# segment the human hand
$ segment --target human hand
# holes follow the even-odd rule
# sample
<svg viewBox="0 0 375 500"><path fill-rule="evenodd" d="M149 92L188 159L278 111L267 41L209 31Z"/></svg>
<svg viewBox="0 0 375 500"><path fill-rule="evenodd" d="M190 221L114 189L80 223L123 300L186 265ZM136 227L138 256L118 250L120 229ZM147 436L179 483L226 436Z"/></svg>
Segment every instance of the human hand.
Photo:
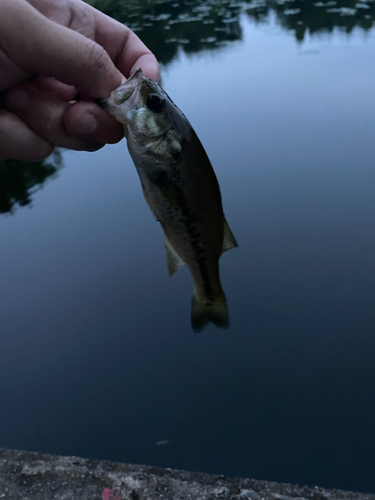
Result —
<svg viewBox="0 0 375 500"><path fill-rule="evenodd" d="M159 76L159 66L154 56L131 30L80 0L0 0L0 160L9 158L27 161L38 161L50 155L56 146L77 150L95 151L105 144L118 142L123 136L122 126L95 103L94 99L105 98L129 76L135 67L140 66L147 77L157 80Z"/></svg>

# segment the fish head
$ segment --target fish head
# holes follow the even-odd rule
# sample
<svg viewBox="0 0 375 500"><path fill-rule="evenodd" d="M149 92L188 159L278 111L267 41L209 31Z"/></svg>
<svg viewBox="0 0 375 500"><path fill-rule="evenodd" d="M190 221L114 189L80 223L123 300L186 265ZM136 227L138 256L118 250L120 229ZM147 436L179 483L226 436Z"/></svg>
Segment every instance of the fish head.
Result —
<svg viewBox="0 0 375 500"><path fill-rule="evenodd" d="M137 68L126 82L112 92L110 98L101 103L103 108L123 124L125 133L128 143L129 149L135 151L140 154L151 153L153 149L152 144L167 140L173 149L181 150L182 139L187 136L191 127L182 113L175 105L163 89L155 82L145 77L141 69ZM169 156L165 149L158 146L154 150L162 151Z"/></svg>

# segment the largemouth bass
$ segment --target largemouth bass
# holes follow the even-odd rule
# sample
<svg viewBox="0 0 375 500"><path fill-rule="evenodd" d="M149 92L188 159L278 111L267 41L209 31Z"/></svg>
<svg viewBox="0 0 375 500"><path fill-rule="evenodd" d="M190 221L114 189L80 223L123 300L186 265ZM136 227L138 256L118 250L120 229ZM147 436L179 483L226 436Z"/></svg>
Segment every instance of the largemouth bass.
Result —
<svg viewBox="0 0 375 500"><path fill-rule="evenodd" d="M144 196L156 219L161 223L165 236L165 246L168 270L170 277L186 262L194 281L194 295L192 300L191 321L194 330L200 331L209 321L220 327L227 327L229 322L226 300L220 283L218 262L222 252L238 246L224 216L219 185L210 162L202 145L189 122L184 115L157 83L144 77L140 68L137 68L128 80L112 93L111 97L103 102L101 106L123 124L128 147L140 178Z"/></svg>

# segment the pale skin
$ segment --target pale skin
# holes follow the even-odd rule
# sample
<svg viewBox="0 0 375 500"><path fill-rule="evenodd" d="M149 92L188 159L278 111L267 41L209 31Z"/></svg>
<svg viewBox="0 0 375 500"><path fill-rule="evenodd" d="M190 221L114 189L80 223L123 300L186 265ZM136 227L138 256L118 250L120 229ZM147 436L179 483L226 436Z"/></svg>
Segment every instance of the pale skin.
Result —
<svg viewBox="0 0 375 500"><path fill-rule="evenodd" d="M154 80L159 78L159 66L153 54L130 29L107 16L80 0L0 0L0 160L9 159L28 161L39 161L49 156L57 146L75 150L96 151L107 143L117 143L123 136L123 126L99 107L95 99L106 98L128 77L137 66L141 67L145 76Z"/></svg>

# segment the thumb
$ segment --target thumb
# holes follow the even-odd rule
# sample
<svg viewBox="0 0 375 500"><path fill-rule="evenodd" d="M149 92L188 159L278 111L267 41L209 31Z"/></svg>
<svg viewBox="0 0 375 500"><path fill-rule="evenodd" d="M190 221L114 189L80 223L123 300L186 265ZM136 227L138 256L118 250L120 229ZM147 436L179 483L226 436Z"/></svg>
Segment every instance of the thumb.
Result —
<svg viewBox="0 0 375 500"><path fill-rule="evenodd" d="M82 93L93 98L104 98L109 96L112 91L121 84L122 76L111 60L108 54L101 46L77 32L53 22L48 19L24 0L1 0L0 13L0 31L0 45L4 51L13 62L24 71L31 75L38 75L51 76L64 83L76 86Z"/></svg>

